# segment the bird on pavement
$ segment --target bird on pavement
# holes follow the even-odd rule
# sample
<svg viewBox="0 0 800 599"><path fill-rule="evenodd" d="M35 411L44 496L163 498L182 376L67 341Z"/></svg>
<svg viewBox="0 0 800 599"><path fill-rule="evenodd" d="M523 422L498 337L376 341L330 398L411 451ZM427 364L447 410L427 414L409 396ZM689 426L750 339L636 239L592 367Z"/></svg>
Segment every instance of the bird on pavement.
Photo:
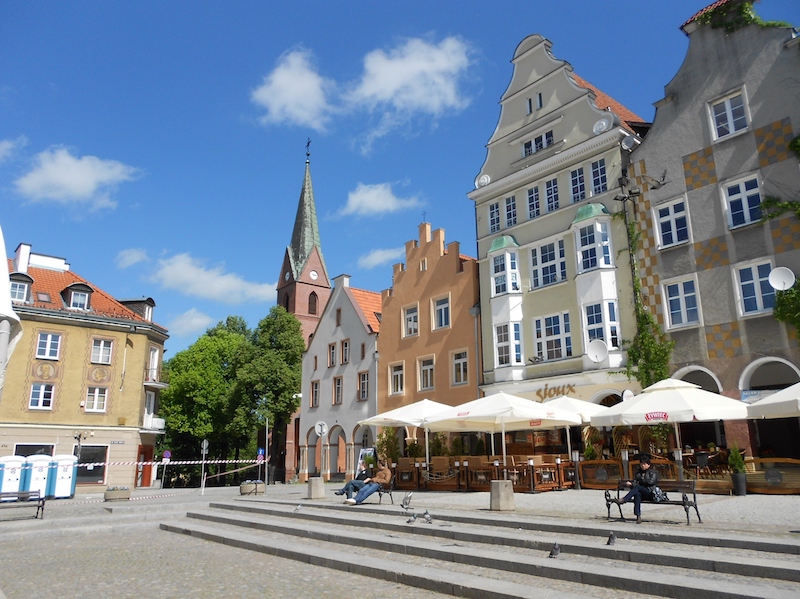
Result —
<svg viewBox="0 0 800 599"><path fill-rule="evenodd" d="M302 505L303 504L298 504L294 509L292 513L296 513L301 509Z"/></svg>
<svg viewBox="0 0 800 599"><path fill-rule="evenodd" d="M415 514L412 514L410 518L408 519L406 523L409 524L413 524L416 522L416 518L417 518Z"/></svg>
<svg viewBox="0 0 800 599"><path fill-rule="evenodd" d="M553 546L548 556L550 558L557 558L559 555L561 550L560 547L556 541Z"/></svg>
<svg viewBox="0 0 800 599"><path fill-rule="evenodd" d="M411 497L412 499L413 492L408 492L403 499L401 503L401 505L402 509L406 510L410 509Z"/></svg>
<svg viewBox="0 0 800 599"><path fill-rule="evenodd" d="M425 520L428 524L432 523L432 517L427 510L426 510L423 515Z"/></svg>
<svg viewBox="0 0 800 599"><path fill-rule="evenodd" d="M609 536L606 544L609 545L615 545L617 539L615 533L612 531Z"/></svg>

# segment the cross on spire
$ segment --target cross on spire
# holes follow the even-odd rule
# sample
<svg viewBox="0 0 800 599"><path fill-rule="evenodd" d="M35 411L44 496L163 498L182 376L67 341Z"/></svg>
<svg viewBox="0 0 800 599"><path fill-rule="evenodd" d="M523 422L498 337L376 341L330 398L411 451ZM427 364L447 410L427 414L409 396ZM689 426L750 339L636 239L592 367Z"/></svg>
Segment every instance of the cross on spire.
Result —
<svg viewBox="0 0 800 599"><path fill-rule="evenodd" d="M310 156L310 146L311 142L310 138L308 138L306 146L306 151L307 161L309 160Z"/></svg>

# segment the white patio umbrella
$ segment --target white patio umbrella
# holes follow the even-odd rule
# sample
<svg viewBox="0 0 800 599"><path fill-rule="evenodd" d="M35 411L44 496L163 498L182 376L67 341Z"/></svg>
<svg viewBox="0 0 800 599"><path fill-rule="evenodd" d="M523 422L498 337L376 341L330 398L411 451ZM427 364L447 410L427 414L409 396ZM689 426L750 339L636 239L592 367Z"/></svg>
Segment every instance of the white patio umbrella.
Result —
<svg viewBox="0 0 800 599"><path fill-rule="evenodd" d="M748 416L749 419L766 419L796 417L800 417L800 383L796 383L747 406Z"/></svg>
<svg viewBox="0 0 800 599"><path fill-rule="evenodd" d="M22 329L19 318L12 307L9 276L4 237L0 227L0 395L3 389L6 368L7 364L22 333Z"/></svg>
<svg viewBox="0 0 800 599"><path fill-rule="evenodd" d="M665 423L674 425L678 447L682 447L678 425L682 422L729 420L744 420L747 416L747 406L743 402L704 390L697 385L682 380L667 378L646 388L640 394L611 407L605 412L591 417L591 426L650 425Z"/></svg>
<svg viewBox="0 0 800 599"><path fill-rule="evenodd" d="M609 407L564 395L562 395L548 400L544 403L546 406L575 413L581 418L581 424L589 424L592 416L608 411ZM572 452L569 431L569 424L566 428L568 451L571 457Z"/></svg>
<svg viewBox="0 0 800 599"><path fill-rule="evenodd" d="M506 447L505 434L506 430L530 430L580 424L582 419L577 414L550 407L544 404L517 396L500 392L450 408L429 420L428 427L433 431L479 431L493 433L502 432L503 465L506 461Z"/></svg>
<svg viewBox="0 0 800 599"><path fill-rule="evenodd" d="M430 400L426 398L417 402L376 415L358 422L358 425L367 426L398 427L412 426L417 427L425 427L426 462L430 462L428 440L428 433L427 422L433 416L451 408L451 406Z"/></svg>

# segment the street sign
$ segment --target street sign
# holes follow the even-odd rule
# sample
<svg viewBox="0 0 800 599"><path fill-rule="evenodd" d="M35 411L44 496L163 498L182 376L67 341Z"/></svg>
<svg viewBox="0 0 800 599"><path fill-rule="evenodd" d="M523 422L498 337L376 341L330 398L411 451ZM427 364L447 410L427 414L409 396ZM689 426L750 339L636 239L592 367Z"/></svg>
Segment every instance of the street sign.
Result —
<svg viewBox="0 0 800 599"><path fill-rule="evenodd" d="M209 443L207 439L204 439L201 444L201 451L203 456L204 456L208 453Z"/></svg>
<svg viewBox="0 0 800 599"><path fill-rule="evenodd" d="M257 457L257 462L260 463L264 461L264 455L262 454L258 454Z"/></svg>
<svg viewBox="0 0 800 599"><path fill-rule="evenodd" d="M170 462L170 458L166 457L164 459L163 457L162 463L165 465L169 463Z"/></svg>
<svg viewBox="0 0 800 599"><path fill-rule="evenodd" d="M261 447L260 447L258 448L257 449L257 454L260 455L265 455L265 449Z"/></svg>
<svg viewBox="0 0 800 599"><path fill-rule="evenodd" d="M164 450L163 454L163 458L166 460L168 460L172 457L170 456L172 455L170 450Z"/></svg>
<svg viewBox="0 0 800 599"><path fill-rule="evenodd" d="M315 431L319 438L323 436L327 433L328 429L328 428L327 424L323 421L318 421L315 425Z"/></svg>

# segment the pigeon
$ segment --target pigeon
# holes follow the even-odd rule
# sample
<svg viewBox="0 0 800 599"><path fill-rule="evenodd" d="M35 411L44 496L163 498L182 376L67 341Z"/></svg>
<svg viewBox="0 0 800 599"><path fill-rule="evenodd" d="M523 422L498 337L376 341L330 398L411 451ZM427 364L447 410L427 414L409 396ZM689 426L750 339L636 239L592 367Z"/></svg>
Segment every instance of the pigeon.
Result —
<svg viewBox="0 0 800 599"><path fill-rule="evenodd" d="M550 558L557 558L559 555L561 550L559 545L557 544L559 543L554 543L554 544L548 556Z"/></svg>
<svg viewBox="0 0 800 599"><path fill-rule="evenodd" d="M431 524L432 522L432 517L427 510L426 510L423 515L426 522L426 523Z"/></svg>
<svg viewBox="0 0 800 599"><path fill-rule="evenodd" d="M406 510L410 509L411 497L412 499L413 492L408 492L403 499L401 503L401 505L402 509Z"/></svg>
<svg viewBox="0 0 800 599"><path fill-rule="evenodd" d="M606 544L610 546L616 544L616 540L617 540L615 533L612 531L609 536Z"/></svg>
<svg viewBox="0 0 800 599"><path fill-rule="evenodd" d="M417 518L415 514L411 514L413 515L408 519L406 523L409 524L414 524Z"/></svg>
<svg viewBox="0 0 800 599"><path fill-rule="evenodd" d="M292 513L296 513L301 509L302 505L303 504L298 504L294 509Z"/></svg>

